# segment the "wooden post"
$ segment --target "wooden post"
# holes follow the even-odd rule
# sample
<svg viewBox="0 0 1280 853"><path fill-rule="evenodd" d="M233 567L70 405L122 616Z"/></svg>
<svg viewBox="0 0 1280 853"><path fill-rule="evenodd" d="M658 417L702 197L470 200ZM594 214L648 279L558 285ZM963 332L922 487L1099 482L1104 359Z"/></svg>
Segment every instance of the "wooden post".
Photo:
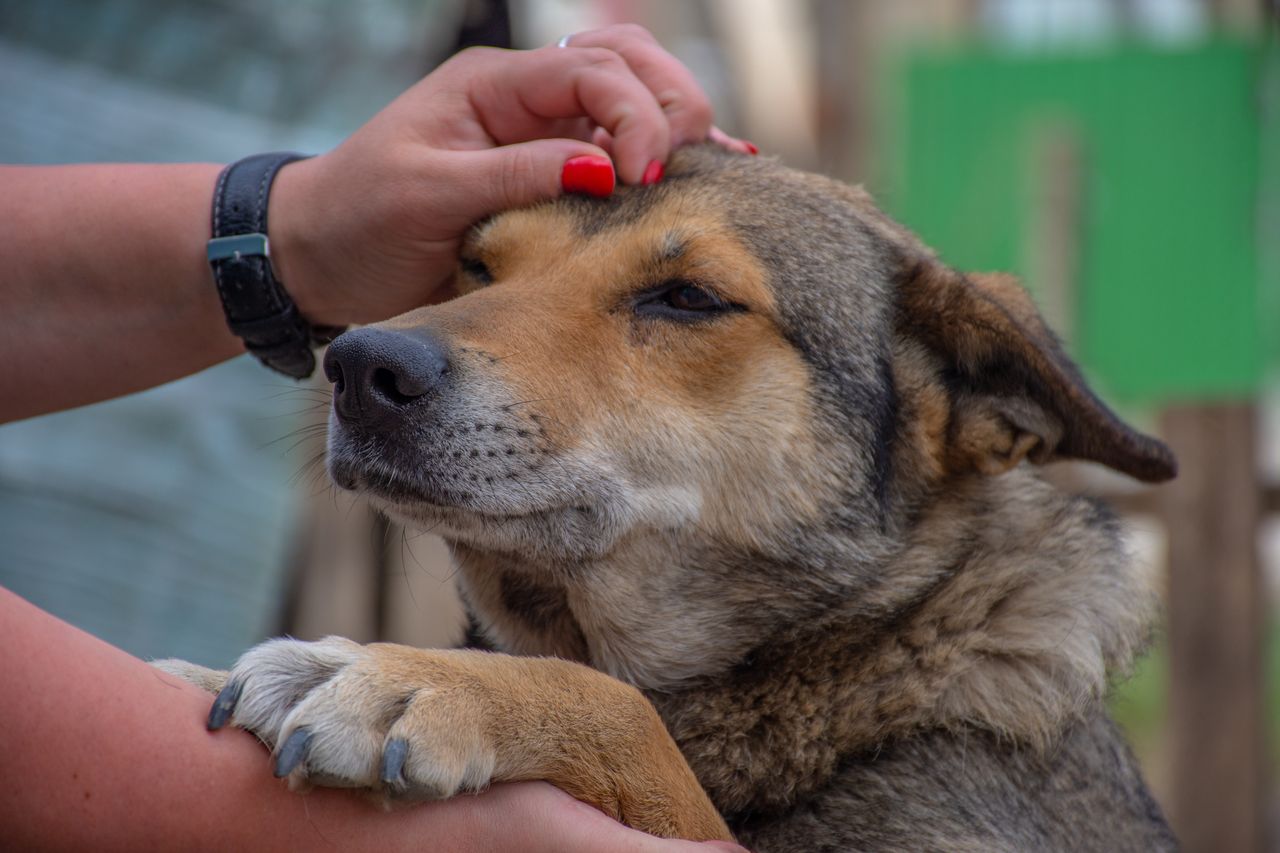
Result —
<svg viewBox="0 0 1280 853"><path fill-rule="evenodd" d="M1251 404L1176 406L1163 415L1163 434L1180 458L1180 477L1162 489L1169 548L1169 638L1171 671L1169 731L1172 775L1170 817L1187 853L1251 853L1265 850L1264 797L1267 754L1265 741L1262 655L1265 595L1256 548L1261 506L1257 461L1257 411Z"/></svg>

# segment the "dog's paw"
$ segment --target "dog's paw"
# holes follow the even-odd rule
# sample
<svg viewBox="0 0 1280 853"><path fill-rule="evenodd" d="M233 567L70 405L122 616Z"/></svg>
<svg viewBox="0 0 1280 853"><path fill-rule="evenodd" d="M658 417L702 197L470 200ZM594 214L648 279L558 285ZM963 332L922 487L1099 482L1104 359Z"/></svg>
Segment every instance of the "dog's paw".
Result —
<svg viewBox="0 0 1280 853"><path fill-rule="evenodd" d="M393 799L435 799L484 788L491 778L497 757L482 728L487 709L483 695L452 656L468 653L428 651L381 644L366 646L332 636L316 643L279 638L253 648L236 663L210 711L209 728L215 731L229 722L249 730L275 751L275 776L288 777L293 788L309 785L371 789Z"/></svg>
<svg viewBox="0 0 1280 853"><path fill-rule="evenodd" d="M226 681L228 673L224 671L215 670L175 658L150 661L150 665L170 675L175 676L209 692L216 693L221 690Z"/></svg>

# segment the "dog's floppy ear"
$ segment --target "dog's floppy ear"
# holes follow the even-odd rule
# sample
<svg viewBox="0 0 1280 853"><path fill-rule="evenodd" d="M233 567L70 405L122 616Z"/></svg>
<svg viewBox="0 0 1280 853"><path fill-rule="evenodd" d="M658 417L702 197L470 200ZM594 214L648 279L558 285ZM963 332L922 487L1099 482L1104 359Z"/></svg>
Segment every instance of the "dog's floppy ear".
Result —
<svg viewBox="0 0 1280 853"><path fill-rule="evenodd" d="M951 409L945 456L948 469L975 469L987 474L1004 473L1025 458L1041 464L1059 458L1090 459L1146 482L1161 482L1176 476L1176 460L1166 445L1127 426L1094 395L1038 313L1027 293L1012 276L997 274L961 274L930 258L914 264L899 281L896 324L898 333L914 337L941 360Z"/></svg>

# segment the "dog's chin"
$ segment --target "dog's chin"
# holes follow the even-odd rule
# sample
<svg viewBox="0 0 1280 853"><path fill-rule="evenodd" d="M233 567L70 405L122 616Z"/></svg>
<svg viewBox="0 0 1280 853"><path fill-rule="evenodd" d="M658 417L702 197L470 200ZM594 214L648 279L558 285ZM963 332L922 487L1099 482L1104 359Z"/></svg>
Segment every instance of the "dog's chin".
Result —
<svg viewBox="0 0 1280 853"><path fill-rule="evenodd" d="M580 502L556 502L527 491L515 496L466 494L423 478L364 468L347 460L330 458L329 473L337 487L357 495L398 523L476 548L488 550L537 553L547 557L579 559L599 555L614 538L604 508Z"/></svg>

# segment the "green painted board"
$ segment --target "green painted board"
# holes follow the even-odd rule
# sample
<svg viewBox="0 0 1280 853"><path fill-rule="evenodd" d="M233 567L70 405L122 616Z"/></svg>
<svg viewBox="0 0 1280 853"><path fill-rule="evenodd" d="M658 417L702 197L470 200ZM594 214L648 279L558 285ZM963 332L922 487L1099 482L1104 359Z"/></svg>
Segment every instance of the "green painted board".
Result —
<svg viewBox="0 0 1280 853"><path fill-rule="evenodd" d="M1259 77L1264 54L1257 45L1216 42L1184 50L1124 46L1068 55L999 52L993 48L963 47L906 52L895 64L884 93L880 168L874 188L887 209L915 230L951 264L966 270L1010 270L1027 278L1036 266L1028 248L1037 241L1037 185L1055 179L1039 152L1047 139L1063 140L1073 154L1074 215L1068 226L1074 248L1067 295L1073 330L1068 345L1104 393L1123 402L1144 403L1251 395L1261 383L1265 340L1276 328L1261 306L1275 295L1260 292L1257 224L1259 169Z"/></svg>

